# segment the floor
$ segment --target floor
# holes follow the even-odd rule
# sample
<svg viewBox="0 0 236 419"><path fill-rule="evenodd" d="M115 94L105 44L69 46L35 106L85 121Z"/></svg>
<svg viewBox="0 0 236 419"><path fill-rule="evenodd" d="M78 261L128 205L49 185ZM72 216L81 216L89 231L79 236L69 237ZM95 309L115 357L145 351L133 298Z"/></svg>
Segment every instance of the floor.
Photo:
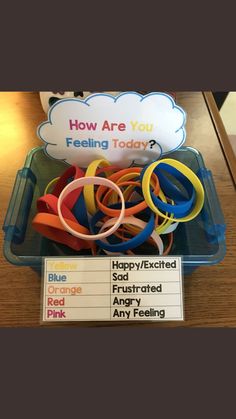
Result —
<svg viewBox="0 0 236 419"><path fill-rule="evenodd" d="M227 97L223 105L220 110L220 114L231 143L231 144L236 155L236 92L230 92Z"/></svg>

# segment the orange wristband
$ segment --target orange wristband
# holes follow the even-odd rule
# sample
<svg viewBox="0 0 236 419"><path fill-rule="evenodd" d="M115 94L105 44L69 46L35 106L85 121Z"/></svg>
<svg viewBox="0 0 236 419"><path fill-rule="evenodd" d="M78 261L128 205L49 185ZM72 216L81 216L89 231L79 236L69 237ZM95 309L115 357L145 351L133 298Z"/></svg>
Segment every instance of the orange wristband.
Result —
<svg viewBox="0 0 236 419"><path fill-rule="evenodd" d="M99 186L99 187L96 193L96 198L97 204L99 208L103 213L112 217L117 217L121 211L119 209L115 209L107 207L104 203L104 197L101 203L102 196L107 190L107 186ZM122 186L122 183L116 181L124 175L128 175L135 172L138 176L142 169L143 168L127 168L129 169L124 169L119 172L112 175L107 179L117 183L117 185ZM147 208L148 205L143 201L131 207L125 209L125 217L133 215ZM158 195L160 188L159 182L157 177L155 178L156 182L155 187L153 191L155 195ZM126 182L122 182L126 185L130 185L131 180ZM105 198L105 204L107 201L107 194Z"/></svg>
<svg viewBox="0 0 236 419"><path fill-rule="evenodd" d="M49 239L59 243L65 244L73 249L78 251L82 249L87 249L91 248L94 252L96 248L94 242L82 240L72 235L65 231L64 227L61 222L58 215L51 214L45 213L38 213L34 218L32 222L33 227L36 231ZM73 220L66 219L66 221L70 227L82 234L89 234L89 230L85 227L81 225L77 222L71 221Z"/></svg>

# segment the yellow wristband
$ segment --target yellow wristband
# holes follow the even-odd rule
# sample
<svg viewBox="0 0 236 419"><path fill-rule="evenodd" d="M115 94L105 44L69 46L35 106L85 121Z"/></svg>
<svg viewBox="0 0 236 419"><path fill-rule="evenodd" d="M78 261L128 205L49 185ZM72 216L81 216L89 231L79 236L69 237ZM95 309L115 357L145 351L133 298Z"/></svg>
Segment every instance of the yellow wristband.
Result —
<svg viewBox="0 0 236 419"><path fill-rule="evenodd" d="M134 171L135 172L132 172L122 176L117 182L117 185L121 184L119 183L122 182L127 181L135 178L135 176L139 177L140 175L140 173L138 173ZM131 185L127 187L123 194L126 200L127 195L133 187L133 185ZM150 183L153 188L155 188L155 184L154 179L151 179ZM112 191L110 192L113 194L117 197L117 195Z"/></svg>
<svg viewBox="0 0 236 419"><path fill-rule="evenodd" d="M164 219L162 222L155 230L158 234L161 234L172 224L173 220L171 217L173 217L173 214L171 214L170 217L170 219ZM137 177L141 174L140 173L135 171L135 166L134 168L134 172L131 172L124 175L118 180L117 185L119 185L121 181L127 181L131 179L134 179L136 175ZM164 194L160 189L160 200L161 198L163 202L168 203ZM155 184L154 179L151 178L151 175L150 177L150 183L153 188L155 187ZM130 187L129 186L123 194L126 199L127 193L128 191ZM113 191L108 190L109 195L110 193L113 194ZM110 202L114 203L116 202L112 201ZM135 229L135 227L132 228ZM114 196L116 195L115 193Z"/></svg>
<svg viewBox="0 0 236 419"><path fill-rule="evenodd" d="M164 219L161 224L156 227L155 230L159 235L163 233L172 223L173 221L171 217L174 216L172 215L174 214L170 215L170 219ZM133 178L137 175L137 176L141 175L137 172L135 172L135 168L134 167L134 172L126 174L121 177L117 183L119 186L119 183L124 181L129 180ZM160 198L164 201L162 202L168 203L164 194L160 189ZM153 180L150 176L150 183L153 188L155 187L155 185L154 178ZM123 194L126 199L126 194L128 191L130 187L129 186ZM134 230L132 231L135 231L135 227L133 226L130 228ZM136 228L136 232L138 231ZM110 192L113 193L113 191ZM172 203L174 203L173 200Z"/></svg>
<svg viewBox="0 0 236 419"><path fill-rule="evenodd" d="M172 221L185 222L189 221L195 218L200 212L203 206L204 202L204 190L202 185L199 179L192 170L182 163L173 159L167 158L153 163L147 168L144 174L142 181L142 188L144 197L148 205L152 210L154 212L164 218ZM195 190L196 194L196 201L193 209L190 214L184 217L180 218L174 218L170 215L164 214L155 206L152 200L150 190L150 181L152 173L155 169L160 163L165 163L175 168L184 174L189 180L192 184ZM162 191L160 191L159 196L162 201L165 196Z"/></svg>
<svg viewBox="0 0 236 419"><path fill-rule="evenodd" d="M119 182L123 182L128 181L132 179L132 181L135 177L139 177L140 173L138 172L130 172L132 173L128 173L120 177L117 183L118 186ZM110 194L110 203L113 204L117 203L118 202L117 200L118 196L117 195L114 191L110 190L109 190L107 194L105 196L108 194L109 196ZM127 193L123 192L124 197L126 200L127 194ZM133 187L132 184L131 186ZM130 188L129 186L128 188Z"/></svg>
<svg viewBox="0 0 236 419"><path fill-rule="evenodd" d="M94 185L90 184L85 186L84 187L83 191L85 202L86 207L88 211L91 215L93 215L97 212L94 194ZM99 159L92 162L91 162L86 171L85 176L86 177L92 177L96 175L97 168L101 166L102 167L107 167L111 165L112 164L108 161L104 159Z"/></svg>
<svg viewBox="0 0 236 419"><path fill-rule="evenodd" d="M42 195L46 195L52 186L54 186L54 184L56 184L59 179L59 177L55 177L57 178L52 179L47 185L44 191L44 194Z"/></svg>

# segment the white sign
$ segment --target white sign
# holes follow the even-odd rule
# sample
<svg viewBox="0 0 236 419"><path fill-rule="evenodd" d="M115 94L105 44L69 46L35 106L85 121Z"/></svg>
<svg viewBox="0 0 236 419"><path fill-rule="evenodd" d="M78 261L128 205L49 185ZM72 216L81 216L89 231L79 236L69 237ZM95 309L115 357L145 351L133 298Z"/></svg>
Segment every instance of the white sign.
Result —
<svg viewBox="0 0 236 419"><path fill-rule="evenodd" d="M148 321L183 320L182 266L180 257L102 257L84 258L80 257L56 258L45 258L44 265L44 274L42 290L42 320L47 322L82 321L123 321L127 320L138 321L142 320Z"/></svg>
<svg viewBox="0 0 236 419"><path fill-rule="evenodd" d="M63 160L70 164L75 164L86 168L93 159L105 158L113 164L117 164L122 167L127 167L133 162L140 164L148 163L159 158L161 154L166 154L178 148L184 143L186 135L185 128L186 115L182 108L176 105L172 97L164 93L151 93L144 96L135 92L124 92L115 97L109 94L98 93L88 96L85 100L68 98L57 102L49 109L48 120L40 125L38 129L38 136L46 143L45 150L48 155L56 159Z"/></svg>

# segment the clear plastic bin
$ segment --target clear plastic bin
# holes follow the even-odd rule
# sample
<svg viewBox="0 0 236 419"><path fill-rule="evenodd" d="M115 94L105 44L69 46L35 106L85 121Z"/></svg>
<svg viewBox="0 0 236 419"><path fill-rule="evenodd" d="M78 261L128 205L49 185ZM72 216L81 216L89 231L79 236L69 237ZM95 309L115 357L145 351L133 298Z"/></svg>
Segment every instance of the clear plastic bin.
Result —
<svg viewBox="0 0 236 419"><path fill-rule="evenodd" d="M53 160L44 153L43 147L37 147L30 151L26 159L23 169L18 171L3 227L5 233L4 246L4 255L10 263L20 266L28 266L41 269L42 263L42 256L85 255L85 251L78 253L65 246L57 244L43 237L32 228L32 220L36 212L36 201L43 193L46 186L50 180L62 174L68 165L64 162ZM196 173L201 180L205 191L205 197L204 206L200 214L192 221L180 224L174 234L174 241L170 255L182 255L185 275L190 273L199 266L218 264L224 257L226 252L225 239L225 223L211 173L205 166L201 155L197 150L190 147L183 147L167 156L178 160L185 164Z"/></svg>

